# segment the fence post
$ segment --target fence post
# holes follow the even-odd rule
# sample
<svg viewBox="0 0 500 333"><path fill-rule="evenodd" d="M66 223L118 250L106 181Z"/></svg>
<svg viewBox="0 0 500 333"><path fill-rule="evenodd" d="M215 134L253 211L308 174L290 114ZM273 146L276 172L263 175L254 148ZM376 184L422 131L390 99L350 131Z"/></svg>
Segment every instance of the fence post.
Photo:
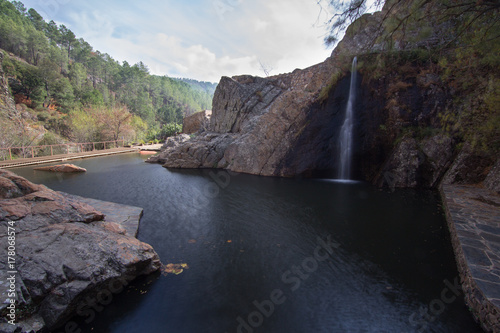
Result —
<svg viewBox="0 0 500 333"><path fill-rule="evenodd" d="M91 143L93 144L93 151L95 151L95 142Z"/></svg>
<svg viewBox="0 0 500 333"><path fill-rule="evenodd" d="M50 146L51 152L51 156L53 156L53 146L52 145Z"/></svg>
<svg viewBox="0 0 500 333"><path fill-rule="evenodd" d="M32 147L31 146L32 158L34 158L34 148Z"/></svg>
<svg viewBox="0 0 500 333"><path fill-rule="evenodd" d="M9 152L10 160L12 160L12 153L11 148L9 148Z"/></svg>

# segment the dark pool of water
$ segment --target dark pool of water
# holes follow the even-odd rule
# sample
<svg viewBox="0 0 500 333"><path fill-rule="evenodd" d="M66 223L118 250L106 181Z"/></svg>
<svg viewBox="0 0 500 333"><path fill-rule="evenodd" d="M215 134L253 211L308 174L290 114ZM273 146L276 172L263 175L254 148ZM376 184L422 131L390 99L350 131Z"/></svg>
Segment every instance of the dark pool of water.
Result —
<svg viewBox="0 0 500 333"><path fill-rule="evenodd" d="M36 171L29 167L12 170L25 177L58 190L89 197L143 207L144 211L138 238L152 245L165 263L187 263L190 268L179 275L154 275L139 279L122 292L114 295L112 304L97 307L93 319L89 314L74 319L82 332L337 332L480 332L460 295L456 297L452 285L458 276L439 197L435 192L409 190L383 191L362 183L343 183L324 180L298 180L260 177L213 170L169 170L146 163L138 153L108 157L80 160L74 163L88 169L86 174L65 175Z"/></svg>

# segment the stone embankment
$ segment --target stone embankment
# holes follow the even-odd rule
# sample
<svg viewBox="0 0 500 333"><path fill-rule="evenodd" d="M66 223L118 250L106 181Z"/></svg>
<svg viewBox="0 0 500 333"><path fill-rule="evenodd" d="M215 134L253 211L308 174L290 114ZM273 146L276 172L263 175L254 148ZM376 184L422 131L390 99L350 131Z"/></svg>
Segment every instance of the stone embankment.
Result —
<svg viewBox="0 0 500 333"><path fill-rule="evenodd" d="M8 243L8 231L15 230L15 241L9 240L15 248L15 263L8 262L6 254L0 257L0 311L1 315L0 332L39 332L57 329L76 313L78 307L85 306L84 300L102 297L103 292L110 293L106 286L123 286L138 276L152 273L158 270L161 264L158 256L151 246L136 239L137 228L142 209L135 207L129 207L82 198L54 191L42 185L36 185L6 170L0 170L0 240L3 245ZM16 270L15 287L16 325L11 325L4 321L9 310L9 303L4 302L13 295L6 294L9 289L6 285L8 271ZM102 211L96 210L95 205Z"/></svg>
<svg viewBox="0 0 500 333"><path fill-rule="evenodd" d="M441 191L454 250L466 301L475 317L487 332L500 332L500 196L495 192L477 187L460 185L443 185Z"/></svg>

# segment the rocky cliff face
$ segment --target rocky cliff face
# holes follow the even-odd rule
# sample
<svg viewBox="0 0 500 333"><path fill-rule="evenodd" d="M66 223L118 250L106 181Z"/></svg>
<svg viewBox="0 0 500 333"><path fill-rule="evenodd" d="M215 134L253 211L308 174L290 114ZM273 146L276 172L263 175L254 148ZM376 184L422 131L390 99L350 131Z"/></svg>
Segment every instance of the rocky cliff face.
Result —
<svg viewBox="0 0 500 333"><path fill-rule="evenodd" d="M174 149L163 152L156 160L170 168L222 168L238 172L269 176L335 176L338 162L338 136L344 115L350 80L348 70L353 57L358 55L360 65L355 110L356 117L355 132L354 172L355 178L390 187L434 187L443 182L477 183L485 180L496 158L479 155L454 139L433 130L440 127L440 113L453 107L454 89L446 84L433 69L417 62L401 65L396 62L386 64L398 69L393 71L387 70L378 77L369 72L371 63L376 60L377 52L388 47L385 41L376 42L374 37L384 27L379 23L386 12L365 15L349 28L344 38L326 61L306 69L267 78L247 76L223 77L216 90L213 102L213 113L209 129ZM440 36L440 25L433 32L417 42L409 42L419 31L409 31L407 40L398 40L392 47L398 50L410 50L423 46L430 47L452 38ZM492 174L487 184L498 192L498 176Z"/></svg>
<svg viewBox="0 0 500 333"><path fill-rule="evenodd" d="M0 52L0 115L7 116L10 112L15 111L15 105L14 101L10 92L8 81L6 77L2 66L1 66L4 56L3 52Z"/></svg>
<svg viewBox="0 0 500 333"><path fill-rule="evenodd" d="M211 110L206 110L197 112L190 116L185 117L183 120L182 132L185 134L193 134L205 130L208 126L210 122L210 118L212 113Z"/></svg>
<svg viewBox="0 0 500 333"><path fill-rule="evenodd" d="M158 161L169 167L208 168L224 168L234 171L262 175L294 176L316 168L314 164L290 165L284 162L289 154L291 149L295 148L297 139L307 131L313 130L305 124L318 116L313 114L321 108L317 102L317 92L327 85L333 72L338 71L329 60L320 64L304 70L297 70L292 73L268 78L263 78L248 76L222 77L214 96L211 122L208 130L175 149L160 155ZM315 146L307 142L301 142L301 146Z"/></svg>
<svg viewBox="0 0 500 333"><path fill-rule="evenodd" d="M157 255L151 246L141 242L126 233L118 223L106 222L104 215L88 205L62 193L55 192L42 185L36 185L8 171L0 170L0 238L2 244L7 244L8 227L15 228L16 273L17 314L16 319L17 327L0 321L0 332L38 332L45 328L52 329L61 325L79 309L83 309L88 301L115 292L139 275L148 274L158 270L161 264ZM0 276L2 301L10 297L6 294L8 290L6 284L9 269L6 255L0 258ZM3 320L8 311L6 303L1 303L0 308Z"/></svg>

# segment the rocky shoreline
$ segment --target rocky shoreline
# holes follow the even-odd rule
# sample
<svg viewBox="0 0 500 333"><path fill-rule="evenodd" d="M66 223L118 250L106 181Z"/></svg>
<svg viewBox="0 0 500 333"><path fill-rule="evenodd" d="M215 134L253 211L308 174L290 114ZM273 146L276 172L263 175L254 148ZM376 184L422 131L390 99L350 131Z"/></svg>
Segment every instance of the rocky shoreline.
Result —
<svg viewBox="0 0 500 333"><path fill-rule="evenodd" d="M36 185L6 170L0 170L0 237L3 248L7 248L7 238L9 227L15 229L16 274L15 279L16 325L7 324L6 316L9 312L10 297L6 283L10 266L6 256L0 257L0 268L2 285L0 310L3 322L0 322L0 332L42 332L55 329L64 325L75 325L69 319L85 306L84 300L97 298L123 287L138 276L153 273L162 266L159 257L151 246L134 238L142 210L135 207L124 213L112 214L114 204L101 203L101 208L109 214L104 214L78 197L54 191L42 185ZM136 227L129 225L136 219Z"/></svg>

